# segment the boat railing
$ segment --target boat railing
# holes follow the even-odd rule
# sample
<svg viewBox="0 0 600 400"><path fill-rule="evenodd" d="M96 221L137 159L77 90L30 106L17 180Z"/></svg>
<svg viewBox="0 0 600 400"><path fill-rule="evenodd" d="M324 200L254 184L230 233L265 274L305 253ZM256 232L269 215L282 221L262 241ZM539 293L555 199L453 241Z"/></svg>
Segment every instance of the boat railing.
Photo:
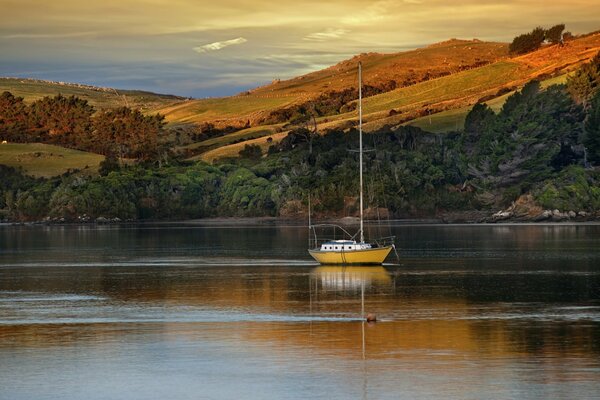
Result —
<svg viewBox="0 0 600 400"><path fill-rule="evenodd" d="M355 241L358 234L358 232L353 235L341 226L334 224L314 224L309 227L311 230L311 234L309 238L309 248L319 248L324 243L339 240L348 240Z"/></svg>
<svg viewBox="0 0 600 400"><path fill-rule="evenodd" d="M358 241L359 231L352 235L346 229L339 225L333 224L317 224L309 226L311 233L309 239L309 248L320 248L322 244L337 240L341 240ZM395 245L395 236L386 236L388 237L375 238L368 241L370 243L375 247L383 247Z"/></svg>

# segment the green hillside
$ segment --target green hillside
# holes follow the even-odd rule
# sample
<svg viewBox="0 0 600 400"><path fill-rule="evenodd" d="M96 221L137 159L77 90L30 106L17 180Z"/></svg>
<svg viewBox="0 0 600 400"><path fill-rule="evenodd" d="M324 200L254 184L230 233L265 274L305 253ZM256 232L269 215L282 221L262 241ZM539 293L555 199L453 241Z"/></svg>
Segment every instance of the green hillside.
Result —
<svg viewBox="0 0 600 400"><path fill-rule="evenodd" d="M102 155L74 150L52 145L38 143L22 144L5 143L0 145L0 164L7 165L18 169L22 169L25 174L37 177L51 177L60 175L72 169L82 170L91 174L96 174L100 163L105 158Z"/></svg>

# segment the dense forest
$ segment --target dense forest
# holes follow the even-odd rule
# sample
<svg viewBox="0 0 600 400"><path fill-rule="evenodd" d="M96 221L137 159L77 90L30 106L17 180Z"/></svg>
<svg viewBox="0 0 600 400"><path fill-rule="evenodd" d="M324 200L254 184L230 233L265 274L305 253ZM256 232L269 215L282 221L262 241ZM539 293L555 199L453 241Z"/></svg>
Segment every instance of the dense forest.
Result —
<svg viewBox="0 0 600 400"><path fill-rule="evenodd" d="M24 140L57 143L78 148L92 148L109 156L101 166L99 176L84 175L74 171L53 179L33 179L12 168L0 167L0 206L11 220L38 220L47 219L75 221L115 218L123 220L197 218L223 216L262 216L303 217L306 212L308 195L312 198L314 212L321 217L356 215L358 156L354 151L358 142L357 130L335 130L316 136L303 126L293 131L279 143L273 144L265 156L257 146L247 146L236 159L221 160L214 165L171 158L166 162L158 162L164 128L161 116L146 116L127 108L95 112L78 99L60 97L42 100L28 106L5 92L2 98L4 114L0 116L0 134L15 140L23 135ZM478 211L490 217L499 210L510 210L508 217L528 219L594 218L600 209L600 81L600 55L569 77L566 85L555 85L544 89L534 80L509 97L497 114L484 104L476 104L468 115L463 130L442 134L432 134L414 127L400 126L382 128L364 139L371 151L365 152L367 216L436 217ZM47 113L59 106L64 119L50 118ZM138 163L119 163L117 159L125 156L138 158ZM69 125L74 120L85 123ZM544 210L559 210L553 214Z"/></svg>

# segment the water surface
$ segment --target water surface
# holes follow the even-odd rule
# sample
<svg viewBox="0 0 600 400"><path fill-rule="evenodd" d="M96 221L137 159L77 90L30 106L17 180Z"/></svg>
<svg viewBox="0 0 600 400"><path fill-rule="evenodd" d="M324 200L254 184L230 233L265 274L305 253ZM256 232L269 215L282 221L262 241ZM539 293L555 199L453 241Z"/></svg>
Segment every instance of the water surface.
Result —
<svg viewBox="0 0 600 400"><path fill-rule="evenodd" d="M390 258L384 267L317 267L306 254L307 228L296 226L218 226L184 225L96 226L0 226L0 399L303 399L307 398L340 399L499 399L596 398L600 392L600 225L394 226L400 259ZM378 316L377 324L365 324L361 317L363 310Z"/></svg>

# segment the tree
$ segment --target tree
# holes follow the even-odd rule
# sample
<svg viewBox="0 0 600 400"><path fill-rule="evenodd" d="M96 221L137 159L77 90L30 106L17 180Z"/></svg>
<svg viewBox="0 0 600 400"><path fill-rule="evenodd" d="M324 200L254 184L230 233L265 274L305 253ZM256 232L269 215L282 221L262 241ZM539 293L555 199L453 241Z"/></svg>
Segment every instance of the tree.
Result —
<svg viewBox="0 0 600 400"><path fill-rule="evenodd" d="M114 110L105 110L97 114L94 118L94 131L90 138L90 145L95 151L108 156L112 154L116 155L120 158L129 157L145 160L155 159L158 155L160 142L164 125L164 116L159 114L148 116L143 115L139 110L133 110L127 107L122 107Z"/></svg>
<svg viewBox="0 0 600 400"><path fill-rule="evenodd" d="M600 92L598 92L592 100L590 106L589 112L585 124L583 142L587 151L588 160L596 165L600 165Z"/></svg>
<svg viewBox="0 0 600 400"><path fill-rule="evenodd" d="M74 96L66 97L60 94L54 97L45 97L35 102L31 105L29 110L30 122L35 134L43 140L72 147L78 147L78 143L84 138L88 136L91 129L91 117L95 111L93 107L85 100L80 99Z"/></svg>
<svg viewBox="0 0 600 400"><path fill-rule="evenodd" d="M476 103L466 117L464 129L470 142L474 142L481 134L486 127L490 125L492 121L495 117L495 113L484 103Z"/></svg>
<svg viewBox="0 0 600 400"><path fill-rule="evenodd" d="M523 34L518 36L514 38L512 42L509 46L510 53L515 54L524 54L535 50L539 48L543 42L545 38L546 31L541 27L537 27L529 33Z"/></svg>
<svg viewBox="0 0 600 400"><path fill-rule="evenodd" d="M581 107L574 103L562 85L553 85L543 91L539 91L539 83L533 82L526 85L521 92L508 98L503 108L491 125L487 126L482 135L469 167L469 171L479 182L483 186L499 188L517 184L526 189L535 183L548 178L557 170L567 165L581 161L583 153L575 151L583 128L584 114Z"/></svg>
<svg viewBox="0 0 600 400"><path fill-rule="evenodd" d="M27 108L23 101L23 98L13 96L10 92L6 91L0 95L0 139L5 140L22 142L23 141L27 141Z"/></svg>
<svg viewBox="0 0 600 400"><path fill-rule="evenodd" d="M590 62L582 65L575 73L567 78L567 88L573 99L578 103L587 106L589 101L600 88L600 51Z"/></svg>
<svg viewBox="0 0 600 400"><path fill-rule="evenodd" d="M238 154L243 158L254 159L254 160L259 159L262 157L262 150L260 146L255 144L246 144L242 150L240 150Z"/></svg>
<svg viewBox="0 0 600 400"><path fill-rule="evenodd" d="M562 44L563 40L562 34L565 28L565 24L559 24L552 27L546 31L546 35L545 36L547 41L554 44Z"/></svg>

